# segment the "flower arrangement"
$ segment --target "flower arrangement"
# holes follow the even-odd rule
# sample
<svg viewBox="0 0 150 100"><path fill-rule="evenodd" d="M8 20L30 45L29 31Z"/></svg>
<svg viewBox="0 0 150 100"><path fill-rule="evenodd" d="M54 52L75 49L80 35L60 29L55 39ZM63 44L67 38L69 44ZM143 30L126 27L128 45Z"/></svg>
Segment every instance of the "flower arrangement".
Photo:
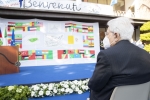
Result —
<svg viewBox="0 0 150 100"><path fill-rule="evenodd" d="M150 53L150 44L146 45L145 44L144 50L145 50Z"/></svg>
<svg viewBox="0 0 150 100"><path fill-rule="evenodd" d="M149 21L145 23L140 27L140 31L143 32L150 31L150 21Z"/></svg>
<svg viewBox="0 0 150 100"><path fill-rule="evenodd" d="M140 35L140 39L143 43L145 46L144 45L144 50L145 50L150 53L150 21L145 23L140 27L141 34Z"/></svg>
<svg viewBox="0 0 150 100"><path fill-rule="evenodd" d="M9 86L5 87L1 87L0 90L0 100L27 100L30 94L29 87L27 86Z"/></svg>
<svg viewBox="0 0 150 100"><path fill-rule="evenodd" d="M31 97L39 97L50 96L61 95L70 94L74 92L79 93L77 94L81 94L89 89L87 85L88 84L88 80L90 79L88 79L81 81L82 80L78 81L77 80L71 81L63 81L59 83L42 84L38 84L34 85L29 88L31 93Z"/></svg>
<svg viewBox="0 0 150 100"><path fill-rule="evenodd" d="M144 41L142 40L149 41L150 41L150 31L149 33L141 34L140 35L140 40L141 40Z"/></svg>
<svg viewBox="0 0 150 100"><path fill-rule="evenodd" d="M29 98L37 98L49 96L64 95L74 93L82 94L84 92L89 90L88 86L87 86L89 79L84 79L86 80L80 80L68 81L64 81L57 83L42 84L38 84L30 86L12 86L0 87L0 100L27 100Z"/></svg>

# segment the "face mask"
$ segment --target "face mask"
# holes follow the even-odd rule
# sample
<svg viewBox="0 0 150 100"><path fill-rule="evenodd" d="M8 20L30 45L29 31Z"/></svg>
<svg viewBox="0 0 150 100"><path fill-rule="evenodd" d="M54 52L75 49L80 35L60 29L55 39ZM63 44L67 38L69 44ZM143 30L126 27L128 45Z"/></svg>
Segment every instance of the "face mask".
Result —
<svg viewBox="0 0 150 100"><path fill-rule="evenodd" d="M103 41L103 45L105 49L109 48L110 47L110 43L108 37L106 35Z"/></svg>

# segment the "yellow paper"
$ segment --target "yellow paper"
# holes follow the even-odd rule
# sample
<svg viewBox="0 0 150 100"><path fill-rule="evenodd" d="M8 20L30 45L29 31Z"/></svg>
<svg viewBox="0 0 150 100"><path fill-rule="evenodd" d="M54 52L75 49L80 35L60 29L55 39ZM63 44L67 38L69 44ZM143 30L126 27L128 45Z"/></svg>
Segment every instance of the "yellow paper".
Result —
<svg viewBox="0 0 150 100"><path fill-rule="evenodd" d="M68 35L68 44L74 44L74 36L70 35L69 37Z"/></svg>

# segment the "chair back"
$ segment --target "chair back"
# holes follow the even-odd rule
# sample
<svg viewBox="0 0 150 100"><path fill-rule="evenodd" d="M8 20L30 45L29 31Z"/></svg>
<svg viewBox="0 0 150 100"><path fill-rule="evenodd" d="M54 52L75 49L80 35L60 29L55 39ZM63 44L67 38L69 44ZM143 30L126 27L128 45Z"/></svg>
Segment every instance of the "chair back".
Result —
<svg viewBox="0 0 150 100"><path fill-rule="evenodd" d="M115 88L111 96L110 100L150 100L150 82L145 83L136 85L134 85L120 86Z"/></svg>

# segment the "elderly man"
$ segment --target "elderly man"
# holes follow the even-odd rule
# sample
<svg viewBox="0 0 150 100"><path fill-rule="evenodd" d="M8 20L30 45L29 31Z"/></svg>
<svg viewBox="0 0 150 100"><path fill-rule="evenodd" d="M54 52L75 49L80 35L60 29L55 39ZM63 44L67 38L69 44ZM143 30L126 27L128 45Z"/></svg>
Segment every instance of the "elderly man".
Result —
<svg viewBox="0 0 150 100"><path fill-rule="evenodd" d="M137 46L129 42L131 41L128 40L131 40L133 34L134 28L132 24L130 19L124 17L120 17L115 19L110 20L107 24L108 25L108 29L105 35L103 42L105 49L98 54L97 58L97 62L92 76L88 84L89 87L91 91L90 92L90 100L109 100L112 93L115 87L120 86L127 85L131 85L144 83L150 81L150 54Z"/></svg>

